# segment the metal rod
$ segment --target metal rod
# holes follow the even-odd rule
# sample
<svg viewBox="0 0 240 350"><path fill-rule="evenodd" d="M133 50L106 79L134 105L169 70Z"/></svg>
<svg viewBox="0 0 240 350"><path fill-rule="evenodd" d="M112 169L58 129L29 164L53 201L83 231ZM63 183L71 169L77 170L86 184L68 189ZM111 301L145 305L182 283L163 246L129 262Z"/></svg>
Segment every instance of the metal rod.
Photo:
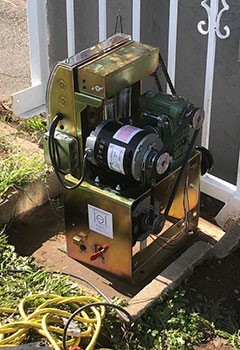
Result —
<svg viewBox="0 0 240 350"><path fill-rule="evenodd" d="M67 43L68 53L68 57L73 56L75 53L75 32L74 13L74 0L66 0L66 9L67 27Z"/></svg>

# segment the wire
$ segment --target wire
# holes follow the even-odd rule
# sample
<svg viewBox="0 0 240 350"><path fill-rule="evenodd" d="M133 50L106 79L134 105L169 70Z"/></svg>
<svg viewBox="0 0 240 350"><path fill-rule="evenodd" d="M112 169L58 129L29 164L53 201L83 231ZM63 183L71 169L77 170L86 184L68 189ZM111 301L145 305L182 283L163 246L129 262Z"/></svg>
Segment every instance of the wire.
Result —
<svg viewBox="0 0 240 350"><path fill-rule="evenodd" d="M52 165L55 171L57 177L59 181L63 187L64 188L68 190L72 190L77 188L81 185L84 180L86 167L86 159L88 154L86 149L83 158L83 170L82 175L80 179L75 185L71 186L66 185L60 175L67 175L67 173L63 171L59 168L58 162L56 158L56 154L58 157L58 161L59 159L58 149L57 147L55 137L55 132L59 121L63 119L63 115L59 113L54 117L54 118L51 125L49 129L49 135L48 142L49 154Z"/></svg>
<svg viewBox="0 0 240 350"><path fill-rule="evenodd" d="M60 169L59 168L55 155L59 153L56 152L56 147L55 138L54 138L57 125L59 121L63 119L63 115L59 113L54 117L54 118L51 125L50 124L49 133L48 143L49 153L50 159L52 163L52 165L55 171L63 175L65 175L67 174Z"/></svg>
<svg viewBox="0 0 240 350"><path fill-rule="evenodd" d="M113 308L124 313L131 321L131 323L133 322L132 318L128 312L121 307L117 305L110 303L95 302L95 303L83 305L72 314L68 320L66 324L63 332L63 336L62 340L63 344L63 350L67 350L66 344L67 332L70 324L73 320L79 313L84 311L85 309L90 307L94 310L93 308L101 306ZM95 338L93 338L91 342L87 347L86 350L89 350L94 348L92 347L94 342L96 343ZM97 330L96 334L98 335L99 334L98 329Z"/></svg>
<svg viewBox="0 0 240 350"><path fill-rule="evenodd" d="M119 23L120 25L120 33L123 33L123 29L122 16L119 14L117 14L116 19L115 25L114 34L117 34L118 26Z"/></svg>

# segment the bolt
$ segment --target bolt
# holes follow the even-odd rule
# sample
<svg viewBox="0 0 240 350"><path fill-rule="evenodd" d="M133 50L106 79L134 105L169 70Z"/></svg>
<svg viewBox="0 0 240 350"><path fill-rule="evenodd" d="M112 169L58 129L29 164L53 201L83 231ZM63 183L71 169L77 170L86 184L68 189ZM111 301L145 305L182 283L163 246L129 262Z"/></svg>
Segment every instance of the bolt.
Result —
<svg viewBox="0 0 240 350"><path fill-rule="evenodd" d="M96 176L94 180L95 183L100 183L100 180L98 176Z"/></svg>
<svg viewBox="0 0 240 350"><path fill-rule="evenodd" d="M121 187L118 183L116 187L115 186L116 191L121 191Z"/></svg>
<svg viewBox="0 0 240 350"><path fill-rule="evenodd" d="M58 83L58 87L62 90L64 90L66 86L66 85L65 81L61 79Z"/></svg>
<svg viewBox="0 0 240 350"><path fill-rule="evenodd" d="M64 96L60 96L62 97L59 97L59 102L62 106L66 106L67 102L67 100Z"/></svg>

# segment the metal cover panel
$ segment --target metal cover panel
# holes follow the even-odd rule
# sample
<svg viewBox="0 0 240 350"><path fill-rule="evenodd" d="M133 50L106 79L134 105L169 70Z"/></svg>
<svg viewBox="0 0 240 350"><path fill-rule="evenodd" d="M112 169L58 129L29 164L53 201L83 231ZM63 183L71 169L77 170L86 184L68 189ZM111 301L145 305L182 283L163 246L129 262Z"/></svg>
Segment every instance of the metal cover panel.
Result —
<svg viewBox="0 0 240 350"><path fill-rule="evenodd" d="M114 95L122 89L131 85L151 74L157 69L158 63L158 49L147 45L136 42L131 42L131 43L120 48L99 59L97 59L93 62L81 68L78 68L78 83L80 91L96 96L104 98L108 98Z"/></svg>
<svg viewBox="0 0 240 350"><path fill-rule="evenodd" d="M91 184L84 182L79 188L73 191L65 191L65 214L66 228L67 250L69 256L91 266L111 273L126 279L131 279L132 273L132 245L131 222L131 208L133 200L128 199L114 194L113 192L105 190ZM106 223L111 232L111 224L113 231L108 234L104 234L101 222L97 230L90 222L90 217L94 214L89 213L89 206L99 210L100 214L108 214L110 222ZM109 247L104 254L97 259L93 261L89 258L96 252L96 246L103 246L106 245Z"/></svg>

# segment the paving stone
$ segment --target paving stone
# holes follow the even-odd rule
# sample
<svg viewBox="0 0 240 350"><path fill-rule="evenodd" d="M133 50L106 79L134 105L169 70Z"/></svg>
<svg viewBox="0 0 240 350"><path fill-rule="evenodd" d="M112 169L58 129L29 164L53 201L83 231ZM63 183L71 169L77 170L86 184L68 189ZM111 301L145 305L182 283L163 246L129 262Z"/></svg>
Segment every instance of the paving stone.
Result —
<svg viewBox="0 0 240 350"><path fill-rule="evenodd" d="M133 318L139 318L144 312L148 308L161 296L165 294L169 289L173 289L177 287L187 276L189 276L195 267L200 264L211 255L212 250L212 246L208 243L200 241L196 243L192 246L186 251L170 265L159 275L149 284L144 288L135 296L129 301L129 305L125 309L131 314Z"/></svg>
<svg viewBox="0 0 240 350"><path fill-rule="evenodd" d="M223 259L224 258L230 254L240 246L240 219L237 219L234 224L230 227L228 231L216 244L213 249L213 253L215 257L219 259Z"/></svg>
<svg viewBox="0 0 240 350"><path fill-rule="evenodd" d="M163 276L175 282L180 282L185 278L193 271L195 267L203 262L207 258L211 255L212 247L210 244L202 241L199 241L193 245L186 251L177 259L162 272Z"/></svg>

